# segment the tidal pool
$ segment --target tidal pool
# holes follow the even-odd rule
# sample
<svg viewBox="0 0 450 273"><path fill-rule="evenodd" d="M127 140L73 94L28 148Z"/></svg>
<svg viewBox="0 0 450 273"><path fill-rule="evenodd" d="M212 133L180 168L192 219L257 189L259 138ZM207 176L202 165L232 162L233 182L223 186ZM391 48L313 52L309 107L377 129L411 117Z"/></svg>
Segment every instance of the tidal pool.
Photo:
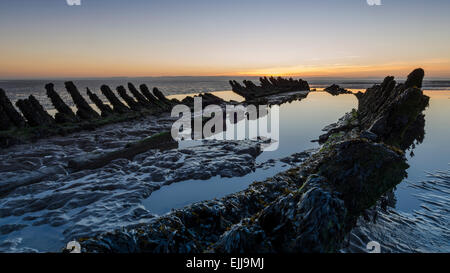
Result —
<svg viewBox="0 0 450 273"><path fill-rule="evenodd" d="M348 94L334 97L325 92L311 92L306 99L280 105L278 150L272 151L265 151L257 157L256 163L264 166L256 169L256 171L241 177L226 178L214 177L208 180L190 180L172 184L152 193L150 197L143 201L143 205L152 213L161 215L195 202L222 197L246 189L253 181L261 181L287 169L292 166L278 161L295 153L320 147L317 143L312 141L322 133L322 129L342 116L353 108L357 107L357 100L354 95ZM238 100L231 91L213 93L225 99L234 98ZM185 145L190 146L201 145L201 141L181 141L180 146ZM274 163L264 167L267 161L275 161ZM179 95L177 98L182 99Z"/></svg>
<svg viewBox="0 0 450 273"><path fill-rule="evenodd" d="M373 234L373 238L385 237L381 235L386 233L388 228L392 238L398 238L391 242L391 251L421 251L428 252L450 251L450 245L448 207L450 203L450 174L450 124L448 120L450 113L450 91L442 90L424 91L430 98L430 105L425 112L425 140L407 153L407 157L410 167L407 171L409 176L394 189L395 199L395 213L415 224L411 233L417 238L423 238L415 243L420 246L414 247L413 238L404 235L401 227L392 225L396 220L389 220L389 224L381 221L378 227L370 230ZM306 99L280 105L280 134L279 147L276 151L264 152L257 158L257 162L263 165L269 161L276 161L269 167L257 168L256 171L243 177L227 178L215 177L205 181L191 180L172 184L152 193L143 203L146 208L153 213L161 215L195 202L221 197L247 188L252 182L263 180L291 167L287 164L283 164L279 159L302 151L319 147L317 143L310 142L319 136L324 126L334 122L345 113L357 107L357 101L354 95L342 95L334 97L324 92L311 92ZM403 249L394 247L394 245L411 246ZM426 241L435 242L426 245ZM226 91L220 94L226 96ZM369 233L365 235L371 237ZM360 90L351 90L355 92Z"/></svg>
<svg viewBox="0 0 450 273"><path fill-rule="evenodd" d="M324 127L335 122L358 104L354 95L342 95L334 97L324 92L311 92L306 99L280 105L279 146L276 151L265 151L256 158L254 171L240 177L226 177L214 176L207 180L185 180L205 171L202 164L194 169L185 164L183 181L169 184L170 174L180 170L171 168L181 162L168 160L177 155L177 151L160 152L150 151L130 160L119 160L100 169L73 173L62 173L30 186L22 187L2 198L0 204L0 251L5 252L58 252L73 238L84 237L138 223L150 221L154 215L161 215L195 202L222 197L242 190L255 181L260 181L290 168L301 161L284 160L294 154L320 147L317 143L310 141L318 138ZM450 251L450 222L448 210L450 202L449 167L450 160L448 139L450 135L448 119L450 111L450 91L425 91L431 97L430 106L425 112L425 140L413 150L414 156L408 155L409 175L395 190L395 211L402 214L401 221L379 222L376 229L367 229L366 236L387 243L389 238L398 238L390 245L419 245L411 249L418 251ZM125 124L105 126L94 132L82 132L63 138L57 137L39 141L34 144L13 147L2 154L0 179L10 179L24 177L35 169L62 164L71 156L104 149L114 149L153 133L169 128L174 120L149 118ZM224 99L239 101L243 99L229 91L214 93ZM219 166L231 168L240 167L231 164L235 161L232 153L230 158L221 161ZM180 149L199 145L205 145L200 141L182 141ZM209 148L204 148L201 157L209 157ZM404 228L409 228L411 236L405 236ZM416 224L408 226L402 225L406 221ZM218 160L211 155L211 164ZM391 248L398 252L410 250Z"/></svg>

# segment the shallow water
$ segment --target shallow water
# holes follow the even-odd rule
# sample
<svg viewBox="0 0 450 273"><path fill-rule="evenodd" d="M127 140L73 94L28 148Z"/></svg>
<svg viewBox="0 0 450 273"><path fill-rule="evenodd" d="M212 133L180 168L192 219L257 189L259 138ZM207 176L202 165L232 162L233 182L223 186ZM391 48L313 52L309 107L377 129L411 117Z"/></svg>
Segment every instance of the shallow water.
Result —
<svg viewBox="0 0 450 273"><path fill-rule="evenodd" d="M317 138L322 132L321 130L327 125L334 122L341 116L356 106L357 101L354 95L348 94L334 97L325 92L311 92L306 99L284 104L280 106L280 121L279 126L280 136L278 149L274 151L265 151L257 157L256 163L263 164L271 160L279 160L295 153L319 147L317 143L310 141ZM261 181L289 168L291 166L277 161L275 166L270 166L259 168L254 172L243 177L227 178L215 177L207 181L197 180L190 180L177 183L166 186L157 191L153 192L149 198L143 202L144 206L150 211L159 215L167 213L172 209L180 208L191 203L220 197L243 190L250 184L255 181ZM189 143L190 146L195 144Z"/></svg>
<svg viewBox="0 0 450 273"><path fill-rule="evenodd" d="M425 91L426 95L430 97L430 105L425 112L426 117L425 136L423 143L419 144L413 149L414 155L408 154L408 178L398 185L394 191L395 206L390 213L380 213L378 224L358 231L367 239L364 244L352 251L357 251L365 248L365 244L371 240L378 240L384 242L385 251L394 252L450 252L450 232L448 228L450 224L449 212L450 196L449 185L450 144L448 140L450 135L450 124L448 120L450 112L450 91L440 91ZM323 127L335 121L346 112L357 106L357 101L353 95L342 95L335 97L323 92L312 92L306 99L281 106L280 111L280 144L279 149L273 152L264 152L257 158L257 162L263 164L268 161L281 158L297 152L312 148L318 148L317 144L309 141L318 137ZM186 181L165 187L155 192L143 203L146 208L157 214L169 213L172 208L180 208L193 202L222 197L230 193L245 189L253 181L261 181L281 171L288 169L290 166L278 161L273 165L267 168L259 168L254 172L243 177L227 179L216 177L206 181ZM351 90L355 92L360 90Z"/></svg>
<svg viewBox="0 0 450 273"><path fill-rule="evenodd" d="M306 99L282 105L280 109L280 133L279 148L275 151L264 152L256 158L258 163L262 163L272 159L280 159L294 153L318 147L316 143L311 142L321 134L321 130L327 125L334 122L345 113L356 107L357 103L355 96L346 94L334 97L324 92L311 92ZM430 106L425 110L426 120L425 129L426 133L424 142L415 147L413 157L408 153L408 162L409 166L407 182L419 182L426 179L429 174L439 171L447 170L450 163L450 124L448 120L450 113L450 91L425 91L426 95L430 97ZM167 187L154 193L145 204L150 210L154 209L159 214L168 212L172 208L178 208L188 203L188 200L200 201L223 196L226 193L232 193L239 189L244 189L253 180L261 180L271 176L265 170L237 179L243 183L243 187L236 187L234 182L229 183L231 188L227 191L221 183L228 183L220 178L202 182L189 181L169 186L175 188L173 192ZM420 207L421 201L416 196L417 190L410 187L408 183L400 183L396 191L397 204L396 208L401 211L410 212ZM191 184L208 185L211 189L204 192L195 194L196 198L188 196L185 201L179 201L184 198L183 188L188 192L192 192L186 188ZM273 174L281 171L288 166L282 164L272 170ZM214 187L210 186L209 182L219 185L216 193L214 193ZM172 200L176 200L174 206L170 205Z"/></svg>
<svg viewBox="0 0 450 273"><path fill-rule="evenodd" d="M194 202L220 197L245 189L250 183L270 177L301 161L281 160L291 155L319 146L311 141L319 136L323 127L334 122L345 113L356 107L357 101L353 95L342 95L334 97L324 92L311 92L306 99L284 104L280 108L280 130L279 149L273 152L265 151L254 159L242 156L238 150L228 153L220 143L181 142L179 149L160 153L150 151L132 160L119 160L97 170L52 176L40 183L22 188L0 200L0 251L16 252L47 251L59 251L67 241L79 236L89 236L96 233L146 221L156 215L160 215ZM430 106L426 111L426 133L424 142L414 149L415 156L407 159L411 166L408 171L409 177L395 189L396 204L394 212L401 215L401 221L389 214L385 223L416 223L412 225L381 224L365 231L377 239L382 239L383 228L388 228L392 238L398 238L391 244L410 245L414 238L402 235L402 228L409 228L416 237L421 236L422 240L418 242L417 251L450 251L448 208L448 178L450 158L448 141L450 134L447 118L450 112L450 91L426 91L427 95L431 97ZM117 148L127 142L139 139L169 126L173 120L167 119L162 123L150 118L118 126L113 125L104 127L94 133L84 132L65 138L56 137L33 144L13 147L1 156L0 179L23 176L42 167L57 165L76 155L95 150L105 150ZM182 163L185 154L189 155L196 145L201 145L199 156ZM229 91L215 93L224 98L238 101L243 99ZM237 168L242 172L230 178L224 175ZM392 251L401 252L409 249L391 247ZM210 173L208 178L203 177L206 169ZM251 165L255 165L255 169L249 172ZM426 245L427 240L434 242ZM220 152L220 158L214 155ZM188 180L194 176L200 178Z"/></svg>
<svg viewBox="0 0 450 273"><path fill-rule="evenodd" d="M425 94L430 97L430 105L425 111L425 137L424 142L417 146L414 150L414 156L408 155L408 163L409 165L407 182L420 182L428 179L429 173L433 174L439 171L444 171L448 170L450 161L450 123L449 119L450 115L450 91L426 91ZM398 200L396 208L401 211L410 212L419 208L422 203L415 195L421 192L416 189L410 188L408 183L402 183L397 188L396 195Z"/></svg>
<svg viewBox="0 0 450 273"><path fill-rule="evenodd" d="M407 171L408 177L393 190L394 195L389 198L392 206L385 211L378 208L376 220L369 220L359 219L357 227L351 232L349 241L350 245L342 251L347 252L366 252L366 244L370 241L376 241L380 243L382 252L423 252L428 253L441 252L448 253L450 249L450 147L449 141L450 131L450 124L448 120L450 113L450 91L441 90L439 91L424 91L426 95L430 97L430 106L424 111L425 117L425 139L412 150L414 154L407 154L408 163L410 167Z"/></svg>

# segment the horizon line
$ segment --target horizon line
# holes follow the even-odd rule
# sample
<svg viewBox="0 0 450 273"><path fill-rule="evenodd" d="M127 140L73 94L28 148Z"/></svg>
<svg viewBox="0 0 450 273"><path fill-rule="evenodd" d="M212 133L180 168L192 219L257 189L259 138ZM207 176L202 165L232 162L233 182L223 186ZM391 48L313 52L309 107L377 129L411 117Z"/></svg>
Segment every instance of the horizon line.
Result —
<svg viewBox="0 0 450 273"><path fill-rule="evenodd" d="M315 76L311 76L283 75L168 75L166 76L93 76L95 77L89 76L73 76L63 77L59 76L51 77L53 76L45 77L14 77L4 78L0 77L0 81L33 80L59 80L70 79L74 80L78 79L83 80L110 79L125 79L158 78L233 78L231 77L239 78L243 78L247 77L251 78L272 77L292 78L315 79L382 79L386 77L392 75L378 76ZM448 77L425 77L424 80L450 80L450 76ZM395 77L398 79L406 79L406 77Z"/></svg>

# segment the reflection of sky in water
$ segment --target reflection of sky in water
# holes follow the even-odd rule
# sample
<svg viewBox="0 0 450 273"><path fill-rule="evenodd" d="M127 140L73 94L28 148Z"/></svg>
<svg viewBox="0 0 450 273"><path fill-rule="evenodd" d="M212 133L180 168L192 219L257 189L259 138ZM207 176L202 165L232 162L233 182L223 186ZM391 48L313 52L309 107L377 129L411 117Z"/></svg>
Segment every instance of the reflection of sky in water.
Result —
<svg viewBox="0 0 450 273"><path fill-rule="evenodd" d="M430 105L425 112L425 138L423 143L417 146L414 150L414 157L408 156L408 163L410 167L408 170L408 180L416 182L425 180L428 172L433 173L439 170L448 170L450 161L450 91L429 91L424 93L430 97ZM419 190L408 187L408 183L403 183L397 186L396 196L398 200L397 205L398 209L404 211L411 211L420 207L420 201L414 196Z"/></svg>
<svg viewBox="0 0 450 273"><path fill-rule="evenodd" d="M280 138L278 150L274 151L265 152L257 158L257 162L264 162L272 158L282 158L307 149L318 147L318 144L310 141L316 139L322 132L321 130L329 124L337 121L337 118L342 116L356 106L357 101L355 96L351 95L344 95L333 97L327 93L323 92L312 92L303 100L285 104L280 107Z"/></svg>
<svg viewBox="0 0 450 273"><path fill-rule="evenodd" d="M257 163L264 162L270 159L279 159L307 149L318 147L318 143L312 143L311 140L315 139L322 133L321 130L327 125L334 122L345 113L356 106L356 98L352 95L345 95L334 97L324 92L311 92L306 99L285 104L280 107L280 135L279 148L275 151L267 151L262 153L257 159ZM290 167L282 163L268 169L258 169L255 173L251 173L243 177L227 178L214 177L206 181L196 180L185 181L172 184L152 193L148 199L144 201L144 205L153 213L162 214L170 211L171 208L180 208L191 203L220 197L246 189L251 182L263 180L289 168ZM199 145L200 141L182 141L179 147L185 147ZM229 92L223 92L218 94L214 94L226 99L231 97ZM178 99L183 99L181 95Z"/></svg>
<svg viewBox="0 0 450 273"><path fill-rule="evenodd" d="M278 159L318 146L310 141L319 137L323 128L327 125L334 122L344 114L357 106L357 99L352 95L342 95L334 97L324 92L311 92L305 100L285 104L280 107L280 140L278 150L264 152L257 158L257 162L265 162L270 159ZM243 177L231 178L225 178L215 177L206 181L186 181L172 184L152 193L149 199L145 200L144 204L151 212L159 214L169 212L171 208L179 208L194 202L221 197L245 189L254 181L263 180L274 175L279 172L288 169L288 165L279 164L266 170L260 169ZM425 180L426 172L433 172L437 170L448 170L450 161L450 145L449 141L450 129L448 119L450 112L450 91L430 91L425 93L431 97L430 106L426 111L426 133L424 142L416 147L414 157L408 156L408 163L412 166L408 169L409 181ZM420 207L420 201L413 195L419 191L408 187L406 182L397 186L397 208L402 211L411 211ZM219 95L224 98L229 98L229 92L224 92ZM184 146L198 145L198 142L181 144Z"/></svg>
<svg viewBox="0 0 450 273"><path fill-rule="evenodd" d="M287 169L287 166L277 164L276 166L266 169L260 169L256 172L248 174L244 177L222 178L218 176L212 178L208 180L190 180L174 183L168 186L165 186L158 190L152 193L150 197L143 201L143 205L152 213L160 215L170 212L172 208L176 209L200 201L223 197L229 194L245 190L249 185L255 181L259 181L264 180L283 170Z"/></svg>

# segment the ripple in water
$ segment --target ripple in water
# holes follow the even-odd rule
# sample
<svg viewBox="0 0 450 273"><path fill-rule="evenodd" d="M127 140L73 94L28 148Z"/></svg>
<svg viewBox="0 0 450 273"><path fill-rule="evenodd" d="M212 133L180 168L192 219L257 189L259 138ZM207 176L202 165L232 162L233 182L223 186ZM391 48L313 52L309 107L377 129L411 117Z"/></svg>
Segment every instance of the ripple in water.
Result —
<svg viewBox="0 0 450 273"><path fill-rule="evenodd" d="M434 173L428 173L426 181L417 182L403 182L408 183L408 187L419 190L419 192L413 195L421 201L420 209L416 209L409 213L399 211L392 208L385 210L377 208L375 220L368 221L361 217L358 222L358 226L350 233L349 244L341 251L346 252L362 252L366 251L366 244L370 241L376 241L380 243L382 248L382 252L409 252L434 253L439 252L446 253L450 252L450 170L445 171L438 171Z"/></svg>

